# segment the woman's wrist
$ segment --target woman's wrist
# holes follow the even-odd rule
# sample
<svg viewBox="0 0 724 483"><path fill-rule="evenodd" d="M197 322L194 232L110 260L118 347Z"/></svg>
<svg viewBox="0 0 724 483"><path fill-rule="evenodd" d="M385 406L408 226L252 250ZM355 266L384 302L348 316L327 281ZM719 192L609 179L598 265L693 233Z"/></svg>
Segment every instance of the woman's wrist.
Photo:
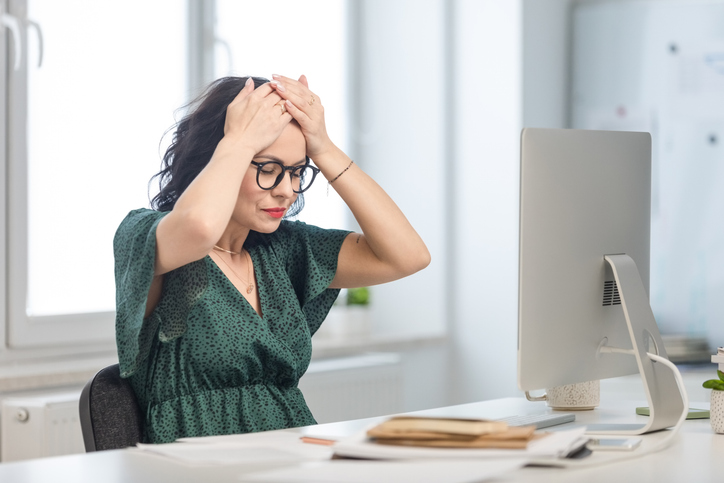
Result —
<svg viewBox="0 0 724 483"><path fill-rule="evenodd" d="M257 152L254 148L251 147L241 139L226 136L221 139L216 148L213 157L234 158L240 161L243 160L249 162L253 159Z"/></svg>
<svg viewBox="0 0 724 483"><path fill-rule="evenodd" d="M350 158L340 149L333 145L331 148L314 156L310 156L316 165L328 180L334 178L340 170L345 168L349 164Z"/></svg>
<svg viewBox="0 0 724 483"><path fill-rule="evenodd" d="M329 159L332 159L339 156L340 154L344 155L344 153L327 137L327 142L322 145L314 154L308 152L309 157L313 159L316 163L318 160L323 163Z"/></svg>

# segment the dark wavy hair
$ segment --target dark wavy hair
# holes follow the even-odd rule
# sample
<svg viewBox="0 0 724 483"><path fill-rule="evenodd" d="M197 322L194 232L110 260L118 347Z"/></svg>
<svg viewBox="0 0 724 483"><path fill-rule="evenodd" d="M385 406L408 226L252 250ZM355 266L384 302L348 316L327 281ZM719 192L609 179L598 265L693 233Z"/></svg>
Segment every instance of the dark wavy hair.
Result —
<svg viewBox="0 0 724 483"><path fill-rule="evenodd" d="M164 212L171 211L180 196L209 162L217 145L223 137L227 107L244 87L248 77L224 77L213 82L205 90L203 94L186 106L189 113L176 123L172 141L162 158L161 170L151 178L150 184L154 179L158 179L160 191L151 201L151 207L155 210ZM284 217L295 217L304 207L303 195L299 194L296 200L289 209ZM252 77L256 88L268 82L268 78Z"/></svg>

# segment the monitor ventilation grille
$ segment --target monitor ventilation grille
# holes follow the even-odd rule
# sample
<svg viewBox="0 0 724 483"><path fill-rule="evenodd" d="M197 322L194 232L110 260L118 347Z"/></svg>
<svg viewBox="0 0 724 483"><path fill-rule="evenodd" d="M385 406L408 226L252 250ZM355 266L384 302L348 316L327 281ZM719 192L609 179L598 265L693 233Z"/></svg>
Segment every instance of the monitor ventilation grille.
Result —
<svg viewBox="0 0 724 483"><path fill-rule="evenodd" d="M620 295L615 281L605 281L604 287L603 298L603 306L621 305Z"/></svg>

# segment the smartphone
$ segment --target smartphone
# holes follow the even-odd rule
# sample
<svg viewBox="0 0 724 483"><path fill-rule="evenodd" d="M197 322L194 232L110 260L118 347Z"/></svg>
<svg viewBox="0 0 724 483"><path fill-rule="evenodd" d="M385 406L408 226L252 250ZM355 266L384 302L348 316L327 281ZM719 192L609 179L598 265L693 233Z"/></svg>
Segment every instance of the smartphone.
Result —
<svg viewBox="0 0 724 483"><path fill-rule="evenodd" d="M623 438L617 439L613 438L611 439L595 438L589 440L585 447L593 451L603 450L612 451L632 451L640 445L642 440L639 438Z"/></svg>

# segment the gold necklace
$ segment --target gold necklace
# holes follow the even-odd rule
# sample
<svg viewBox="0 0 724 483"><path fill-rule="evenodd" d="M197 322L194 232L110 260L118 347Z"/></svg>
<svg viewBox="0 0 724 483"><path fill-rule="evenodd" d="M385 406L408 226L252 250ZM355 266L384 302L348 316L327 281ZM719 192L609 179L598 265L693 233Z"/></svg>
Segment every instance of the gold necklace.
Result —
<svg viewBox="0 0 724 483"><path fill-rule="evenodd" d="M247 294L251 294L254 290L254 284L249 280L252 280L251 269L252 261L249 252L242 249L242 252L237 253L226 250L215 245L214 248L231 254L242 255L242 253L246 253L248 260L248 264L247 269L248 275L247 280L242 279L232 267L220 256L219 257L222 261L237 277L240 280L247 284L247 288L246 290Z"/></svg>
<svg viewBox="0 0 724 483"><path fill-rule="evenodd" d="M243 249L242 248L242 252L235 252L222 248L217 245L214 245L214 249L225 252L230 254L237 255L241 255L243 251Z"/></svg>

